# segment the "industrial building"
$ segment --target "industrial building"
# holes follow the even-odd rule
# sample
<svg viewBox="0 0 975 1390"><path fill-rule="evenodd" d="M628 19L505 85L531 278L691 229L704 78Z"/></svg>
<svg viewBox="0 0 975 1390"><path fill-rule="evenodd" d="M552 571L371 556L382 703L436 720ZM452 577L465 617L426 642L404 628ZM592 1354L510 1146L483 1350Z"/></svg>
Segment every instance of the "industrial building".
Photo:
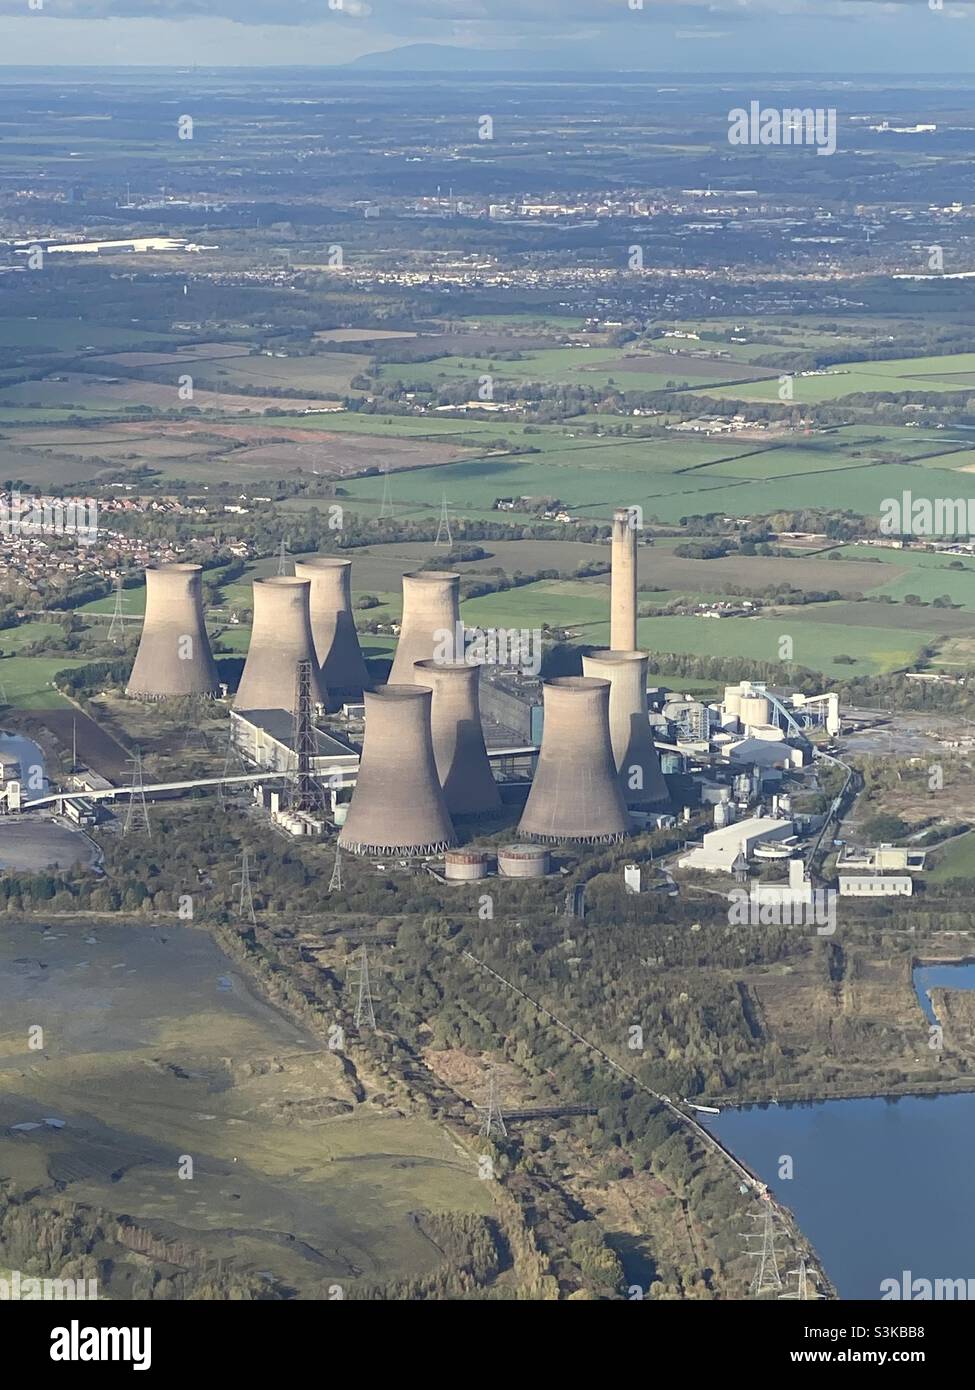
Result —
<svg viewBox="0 0 975 1390"><path fill-rule="evenodd" d="M448 810L452 816L480 816L499 811L501 803L500 795L489 763L481 724L478 699L479 667L469 665L464 661L441 663L434 660L422 660L414 664L414 678L416 683L432 690L431 731L436 768Z"/></svg>
<svg viewBox="0 0 975 1390"><path fill-rule="evenodd" d="M711 873L718 872L730 874L739 855L743 854L746 859L752 855L757 847L764 842L776 843L794 838L794 826L791 819L781 819L768 816L755 816L706 833L701 846L696 847L678 861L678 867ZM788 846L782 846L783 854L787 854Z"/></svg>
<svg viewBox="0 0 975 1390"><path fill-rule="evenodd" d="M838 874L839 893L841 897L872 897L913 896L913 878L908 874L867 874Z"/></svg>
<svg viewBox="0 0 975 1390"><path fill-rule="evenodd" d="M459 613L459 576L456 572L436 571L422 571L404 575L402 581L402 613L398 643L389 676L389 685L405 685L414 683L414 663L436 657L440 660L463 657L463 652L445 650L445 645L455 643L458 630L463 633Z"/></svg>
<svg viewBox="0 0 975 1390"><path fill-rule="evenodd" d="M139 646L126 691L130 697L149 700L186 696L215 696L219 691L219 682L204 622L201 585L202 566L188 562L147 567L145 614Z"/></svg>
<svg viewBox="0 0 975 1390"><path fill-rule="evenodd" d="M649 725L646 694L648 653L635 651L600 650L583 657L583 675L609 681L610 686L609 705L609 721L612 749L624 800L629 807L665 809L670 807L670 799Z"/></svg>
<svg viewBox="0 0 975 1390"><path fill-rule="evenodd" d="M631 828L621 790L610 737L609 714L610 682L590 677L563 677L544 682L545 723L537 767L518 832L529 838L544 841L576 841L591 843L620 841Z"/></svg>
<svg viewBox="0 0 975 1390"><path fill-rule="evenodd" d="M315 653L322 685L327 693L332 708L337 709L346 703L361 701L364 690L371 688L371 681L362 655L351 605L351 561L337 557L318 556L295 561L295 577L309 581L309 613Z"/></svg>
<svg viewBox="0 0 975 1390"><path fill-rule="evenodd" d="M253 625L245 664L234 703L236 710L294 710L296 694L296 673L299 662L308 661L312 664L312 699L323 708L327 703L327 694L321 683L310 621L310 581L296 576L276 576L253 581Z"/></svg>
<svg viewBox="0 0 975 1390"><path fill-rule="evenodd" d="M438 777L431 730L432 689L413 683L406 685L387 685L365 695L365 734L355 791L339 839L339 846L359 855L432 855L454 846L456 839Z"/></svg>

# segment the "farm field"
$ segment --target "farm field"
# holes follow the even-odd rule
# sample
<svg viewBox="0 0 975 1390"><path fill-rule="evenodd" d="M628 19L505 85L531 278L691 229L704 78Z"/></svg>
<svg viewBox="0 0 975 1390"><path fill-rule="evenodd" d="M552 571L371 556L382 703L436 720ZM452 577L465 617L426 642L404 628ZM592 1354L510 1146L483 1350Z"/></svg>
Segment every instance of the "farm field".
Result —
<svg viewBox="0 0 975 1390"><path fill-rule="evenodd" d="M105 351L121 350L150 342L162 344L179 342L177 334L133 328L97 325L81 318L43 318L10 316L0 318L0 348L16 348L29 353L53 353L80 352L90 345Z"/></svg>
<svg viewBox="0 0 975 1390"><path fill-rule="evenodd" d="M793 399L800 404L812 404L840 399L856 393L875 392L941 392L969 390L975 383L975 353L961 353L956 355L907 358L892 360L842 363L814 375L796 375L793 380ZM733 388L717 386L702 393L722 399L738 399L756 401L773 401L778 399L778 378L771 381L753 383Z"/></svg>
<svg viewBox="0 0 975 1390"><path fill-rule="evenodd" d="M744 367L737 363L665 353L622 354L618 348L579 348L546 349L523 353L521 360L512 361L484 354L442 357L430 362L383 363L378 370L379 379L386 381L408 381L417 385L460 380L473 380L488 374L498 381L520 385L531 383L577 383L600 387L616 385L622 390L656 391L683 384L716 383L769 376L777 382L777 376L766 369Z"/></svg>
<svg viewBox="0 0 975 1390"><path fill-rule="evenodd" d="M756 618L658 617L638 620L638 643L653 653L668 653L778 661L782 635L793 638L794 663L835 677L882 673L910 665L932 634L919 629L892 629L851 622L849 618L832 622L822 616L830 605L816 605L809 609L795 608ZM483 627L534 627L543 622L573 629L580 644L605 645L609 639L608 601L596 595L594 584L545 581L518 590L484 596L462 605L464 621ZM852 664L835 664L835 656L852 656ZM783 663L783 681L788 679L789 663Z"/></svg>
<svg viewBox="0 0 975 1390"><path fill-rule="evenodd" d="M259 413L269 408L314 408L337 404L334 399L310 399L297 402L274 396L250 395L195 389L191 400L180 399L177 374L168 382L139 381L121 378L115 380L101 379L82 373L57 373L58 379L35 380L0 388L0 406L15 408L63 409L75 413L111 413L128 408L179 410L190 408L238 413L245 412Z"/></svg>

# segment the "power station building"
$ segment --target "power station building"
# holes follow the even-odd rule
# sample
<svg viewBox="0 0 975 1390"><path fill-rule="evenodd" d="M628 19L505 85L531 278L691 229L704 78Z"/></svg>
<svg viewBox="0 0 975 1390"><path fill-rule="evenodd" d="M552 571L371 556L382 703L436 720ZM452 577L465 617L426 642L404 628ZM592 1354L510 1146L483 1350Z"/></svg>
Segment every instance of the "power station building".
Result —
<svg viewBox="0 0 975 1390"><path fill-rule="evenodd" d="M139 647L126 690L130 697L152 700L184 696L212 696L218 694L219 684L204 622L201 583L202 568L199 564L177 563L147 567L145 616Z"/></svg>
<svg viewBox="0 0 975 1390"><path fill-rule="evenodd" d="M436 768L448 810L452 816L475 816L489 814L501 808L500 795L488 759L479 711L478 690L480 667L461 661L441 663L431 659L417 662L414 667L416 683L432 689L431 730Z"/></svg>
<svg viewBox="0 0 975 1390"><path fill-rule="evenodd" d="M609 714L610 683L593 677L561 677L544 682L544 727L536 772L519 826L519 833L537 841L611 842L623 839L631 825L621 791L610 735Z"/></svg>
<svg viewBox="0 0 975 1390"><path fill-rule="evenodd" d="M334 709L346 703L361 701L363 693L371 684L360 646L351 605L351 561L337 557L317 556L295 561L295 577L310 582L309 603L310 621L320 680Z"/></svg>
<svg viewBox="0 0 975 1390"><path fill-rule="evenodd" d="M669 808L670 799L649 725L646 688L649 656L646 652L600 650L582 658L585 676L606 680L610 683L609 722L613 754L625 803L630 807Z"/></svg>
<svg viewBox="0 0 975 1390"><path fill-rule="evenodd" d="M415 683L407 685L390 684L365 694L365 733L356 786L338 844L357 855L431 855L454 846L456 839L439 780L431 730L432 689Z"/></svg>
<svg viewBox="0 0 975 1390"><path fill-rule="evenodd" d="M464 655L459 651L444 652L445 642L454 642L460 627L459 602L459 576L456 572L436 571L422 571L402 576L402 613L399 637L388 684L412 684L414 680L414 666L416 662L444 656L460 658Z"/></svg>
<svg viewBox="0 0 975 1390"><path fill-rule="evenodd" d="M293 710L296 696L296 672L299 661L309 661L312 665L312 699L316 704L327 705L327 694L321 682L310 620L310 581L299 577L276 576L253 581L253 625L246 661L234 703L236 710Z"/></svg>

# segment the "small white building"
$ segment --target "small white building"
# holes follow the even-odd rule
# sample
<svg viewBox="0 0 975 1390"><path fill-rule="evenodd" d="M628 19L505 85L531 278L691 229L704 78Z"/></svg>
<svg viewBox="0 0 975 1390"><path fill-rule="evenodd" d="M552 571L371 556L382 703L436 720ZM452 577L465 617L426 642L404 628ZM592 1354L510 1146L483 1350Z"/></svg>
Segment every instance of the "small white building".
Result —
<svg viewBox="0 0 975 1390"><path fill-rule="evenodd" d="M913 896L913 878L908 874L868 874L842 874L838 874L839 896L878 897L903 896Z"/></svg>

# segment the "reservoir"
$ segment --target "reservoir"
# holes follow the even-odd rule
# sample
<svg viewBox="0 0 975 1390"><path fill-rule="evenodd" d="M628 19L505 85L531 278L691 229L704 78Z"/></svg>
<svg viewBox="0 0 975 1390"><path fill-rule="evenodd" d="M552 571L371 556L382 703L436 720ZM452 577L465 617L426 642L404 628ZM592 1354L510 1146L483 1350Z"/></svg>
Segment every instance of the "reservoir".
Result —
<svg viewBox="0 0 975 1390"><path fill-rule="evenodd" d="M975 1279L975 1170L970 1159L975 1142L975 1093L931 1097L873 1098L730 1109L717 1116L698 1116L717 1137L767 1182L778 1199L792 1210L842 1299L880 1299L883 1279L902 1281L904 1270L914 1279ZM779 1243L780 1273L795 1267L783 1238ZM792 1158L793 1178L780 1178L785 1155Z"/></svg>

